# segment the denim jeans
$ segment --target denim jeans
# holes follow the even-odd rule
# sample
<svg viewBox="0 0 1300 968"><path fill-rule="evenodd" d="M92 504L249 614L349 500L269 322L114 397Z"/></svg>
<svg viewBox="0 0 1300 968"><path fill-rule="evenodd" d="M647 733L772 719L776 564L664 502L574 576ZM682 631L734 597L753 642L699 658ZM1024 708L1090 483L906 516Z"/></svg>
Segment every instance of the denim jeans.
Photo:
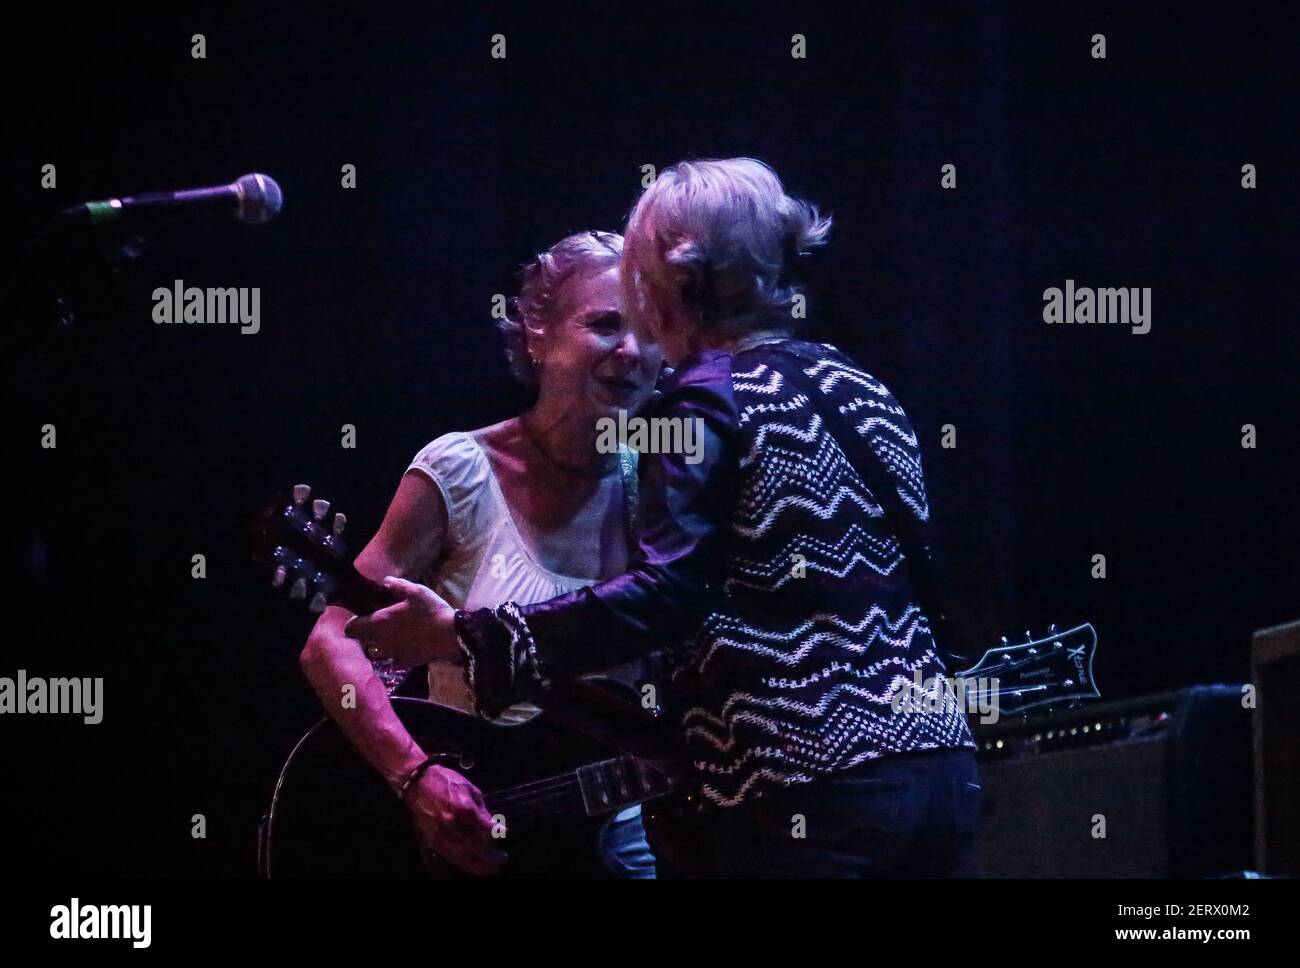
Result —
<svg viewBox="0 0 1300 968"><path fill-rule="evenodd" d="M647 842L642 822L641 806L634 806L621 811L609 820L600 831L599 848L604 865L611 875L618 878L635 879L654 879L656 875L656 859Z"/></svg>
<svg viewBox="0 0 1300 968"><path fill-rule="evenodd" d="M976 836L982 795L973 750L950 749L889 756L805 783L767 791L764 796L718 811L707 834L710 876L742 878L778 877L793 878L948 878L977 876ZM660 877L677 874L661 861Z"/></svg>

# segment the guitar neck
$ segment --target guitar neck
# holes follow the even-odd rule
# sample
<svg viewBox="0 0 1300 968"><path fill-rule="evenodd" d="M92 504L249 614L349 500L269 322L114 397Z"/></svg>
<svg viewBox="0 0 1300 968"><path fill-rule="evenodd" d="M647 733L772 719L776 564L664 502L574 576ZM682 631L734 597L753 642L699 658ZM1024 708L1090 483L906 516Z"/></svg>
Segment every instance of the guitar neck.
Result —
<svg viewBox="0 0 1300 968"><path fill-rule="evenodd" d="M678 784L679 780L634 757L623 756L586 765L572 772L485 794L485 801L491 814L505 816L508 827L526 829L569 817L595 817L616 812L668 792Z"/></svg>
<svg viewBox="0 0 1300 968"><path fill-rule="evenodd" d="M360 574L352 565L339 575L339 587L334 599L334 603L341 605L360 615L367 615L395 603L399 599L380 584Z"/></svg>

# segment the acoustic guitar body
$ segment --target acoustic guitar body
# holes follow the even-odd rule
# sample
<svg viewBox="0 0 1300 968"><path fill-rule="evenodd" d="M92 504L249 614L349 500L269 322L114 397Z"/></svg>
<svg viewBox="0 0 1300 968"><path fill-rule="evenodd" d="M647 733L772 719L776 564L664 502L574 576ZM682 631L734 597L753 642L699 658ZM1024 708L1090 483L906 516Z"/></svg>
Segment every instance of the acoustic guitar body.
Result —
<svg viewBox="0 0 1300 968"><path fill-rule="evenodd" d="M580 767L613 755L610 750L544 714L514 725L499 725L427 700L394 697L393 707L403 724L427 754L447 754L446 766L460 772L484 792L490 812L503 820L504 836L499 842L511 857L503 876L530 877L586 877L606 875L598 850L599 831L610 815L591 816L577 781L564 782ZM417 846L407 809L328 718L318 723L300 740L283 767L263 830L261 873L267 877L455 877L459 872L444 861L426 862Z"/></svg>

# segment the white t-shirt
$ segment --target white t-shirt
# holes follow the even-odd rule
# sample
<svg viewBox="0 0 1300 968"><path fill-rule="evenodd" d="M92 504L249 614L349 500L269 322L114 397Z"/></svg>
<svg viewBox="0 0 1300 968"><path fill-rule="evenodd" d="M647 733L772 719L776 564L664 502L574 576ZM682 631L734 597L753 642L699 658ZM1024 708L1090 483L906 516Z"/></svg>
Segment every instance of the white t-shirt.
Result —
<svg viewBox="0 0 1300 968"><path fill-rule="evenodd" d="M433 440L418 453L409 467L437 485L447 508L448 528L442 556L421 579L455 608L470 610L511 601L524 605L545 601L596 583L593 579L562 575L543 568L519 531L486 453L471 434L456 431ZM429 665L430 699L471 712L474 704L460 666L437 661ZM627 450L620 454L627 508L635 506L636 452ZM503 721L535 714L535 707L523 706L505 711Z"/></svg>

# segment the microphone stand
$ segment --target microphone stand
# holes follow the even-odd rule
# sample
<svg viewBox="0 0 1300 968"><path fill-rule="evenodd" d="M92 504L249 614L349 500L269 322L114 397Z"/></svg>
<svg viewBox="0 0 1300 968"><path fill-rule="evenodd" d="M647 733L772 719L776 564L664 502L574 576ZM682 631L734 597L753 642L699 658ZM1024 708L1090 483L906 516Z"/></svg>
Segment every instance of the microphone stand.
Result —
<svg viewBox="0 0 1300 968"><path fill-rule="evenodd" d="M72 224L63 212L46 220L18 258L12 274L0 291L0 318L7 324L0 328L5 351L34 348L49 325L60 331L72 330L80 318L85 297L94 293L104 279L119 275L129 266L142 260L150 248L150 242L137 232L124 232L119 228L106 239L101 235L72 236L62 230ZM83 240L80 246L68 245L75 237Z"/></svg>
<svg viewBox="0 0 1300 968"><path fill-rule="evenodd" d="M0 293L0 352L5 358L10 411L29 434L37 433L47 398L60 396L61 373L85 370L85 353L93 354L96 348L79 339L71 346L66 337L95 302L111 302L112 283L130 265L141 263L151 247L142 236L117 230L107 237L99 233L65 233L66 218L56 216L46 221L15 261L12 272ZM46 593L59 582L56 548L62 541L55 509L40 497L29 501L21 526L11 535L16 559L7 563L30 584L31 594ZM25 483L41 494L45 463L37 461L32 464L37 477ZM85 352L70 352L75 344ZM11 557L7 541L5 559Z"/></svg>

